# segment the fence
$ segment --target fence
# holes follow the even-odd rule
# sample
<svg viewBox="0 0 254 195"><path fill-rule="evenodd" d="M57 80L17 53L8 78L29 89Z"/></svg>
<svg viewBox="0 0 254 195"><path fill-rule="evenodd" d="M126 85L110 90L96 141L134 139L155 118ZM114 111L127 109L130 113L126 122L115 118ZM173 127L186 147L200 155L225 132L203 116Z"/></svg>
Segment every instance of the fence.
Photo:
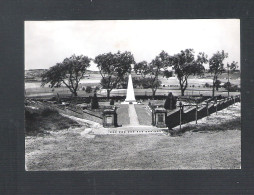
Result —
<svg viewBox="0 0 254 195"><path fill-rule="evenodd" d="M180 104L177 109L173 110L174 111L169 112L166 118L166 124L169 129L171 129L179 125L181 130L181 125L195 120L197 125L197 120L205 117L210 115L211 114L226 108L231 105L237 102L240 102L241 100L240 96L235 96L235 97L220 99L222 100L216 100L209 99L203 102L199 103L195 105L184 105ZM186 106L190 107L189 109L184 111L184 107L186 107Z"/></svg>

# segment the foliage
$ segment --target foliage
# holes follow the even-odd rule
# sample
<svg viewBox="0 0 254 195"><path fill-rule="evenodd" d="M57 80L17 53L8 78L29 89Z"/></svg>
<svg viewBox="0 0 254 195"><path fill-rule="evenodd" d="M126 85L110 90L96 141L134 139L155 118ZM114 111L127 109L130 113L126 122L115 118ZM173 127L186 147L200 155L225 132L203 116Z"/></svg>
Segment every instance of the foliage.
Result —
<svg viewBox="0 0 254 195"><path fill-rule="evenodd" d="M119 82L123 80L125 75L131 70L131 64L135 63L133 55L129 52L125 52L121 53L119 50L118 52L114 54L110 53L102 54L97 56L94 61L96 63L102 77L101 82L102 87L106 89L107 89L107 95L108 99L110 97L110 93L113 88L116 88L119 83Z"/></svg>
<svg viewBox="0 0 254 195"><path fill-rule="evenodd" d="M225 88L228 90L228 95L229 97L229 92L232 91L237 91L238 89L238 87L237 86L231 87L229 79L229 74L230 70L233 71L237 70L235 69L238 68L238 63L234 61L230 64L228 62L227 65L228 81L228 87L227 84Z"/></svg>
<svg viewBox="0 0 254 195"><path fill-rule="evenodd" d="M224 88L230 92L235 92L240 91L240 87L239 89L238 85L234 85L229 82L226 82L223 86Z"/></svg>
<svg viewBox="0 0 254 195"><path fill-rule="evenodd" d="M96 86L94 90L94 94L95 93L99 90L100 90L100 87L98 86Z"/></svg>
<svg viewBox="0 0 254 195"><path fill-rule="evenodd" d="M229 82L227 82L222 86L227 90L231 87L231 83Z"/></svg>
<svg viewBox="0 0 254 195"><path fill-rule="evenodd" d="M161 83L161 82L158 77L160 76L158 75L163 75L164 69L165 66L168 65L169 61L169 55L164 51L163 51L157 56L156 56L154 60L153 59L151 63L148 63L145 61L140 62L135 64L134 69L134 71L138 74L142 74L140 75L144 78L143 82L142 80L143 88L151 88L152 90L152 95L154 99L154 97L156 92Z"/></svg>
<svg viewBox="0 0 254 195"><path fill-rule="evenodd" d="M209 88L210 86L210 84L209 83L205 83L204 87Z"/></svg>
<svg viewBox="0 0 254 195"><path fill-rule="evenodd" d="M177 100L176 99L171 92L170 92L167 97L164 104L164 108L167 109L175 109L176 108L176 104Z"/></svg>
<svg viewBox="0 0 254 195"><path fill-rule="evenodd" d="M42 86L43 86L48 83L50 83L51 88L61 86L63 83L69 89L74 96L77 96L77 91L80 80L83 78L85 73L87 69L90 65L90 60L88 57L81 55L79 56L73 55L69 58L65 58L62 63L58 63L50 68L42 74Z"/></svg>
<svg viewBox="0 0 254 195"><path fill-rule="evenodd" d="M213 88L212 97L214 97L214 92L216 84L216 80L218 79L218 75L222 74L225 71L224 66L224 62L223 64L224 59L228 57L228 54L224 52L224 50L223 49L220 53L219 50L217 53L213 54L213 55L209 60L209 71L207 71L213 75Z"/></svg>
<svg viewBox="0 0 254 195"><path fill-rule="evenodd" d="M94 95L91 101L91 109L98 109L99 107L98 99L96 93L94 93Z"/></svg>
<svg viewBox="0 0 254 195"><path fill-rule="evenodd" d="M158 87L161 85L161 81L160 80L156 80L156 82L152 81L154 80L149 77L145 78L141 77L133 77L132 79L133 83L133 87L136 88L141 88L146 89L151 88L151 87L153 83L154 82L154 84L157 88ZM126 89L127 87L128 81L128 77L127 77L119 84L122 88Z"/></svg>
<svg viewBox="0 0 254 195"><path fill-rule="evenodd" d="M163 74L164 77L168 78L173 76L173 72L168 70L165 70Z"/></svg>
<svg viewBox="0 0 254 195"><path fill-rule="evenodd" d="M87 93L91 93L92 91L92 87L91 86L87 86L85 90Z"/></svg>
<svg viewBox="0 0 254 195"><path fill-rule="evenodd" d="M215 87L218 92L218 88L222 87L219 85L221 85L221 81L220 80L216 80L215 83Z"/></svg>
<svg viewBox="0 0 254 195"><path fill-rule="evenodd" d="M235 69L238 68L238 62L233 61L231 64L227 63L227 69L233 71L237 70Z"/></svg>
<svg viewBox="0 0 254 195"><path fill-rule="evenodd" d="M114 105L114 100L112 98L110 101L110 105Z"/></svg>
<svg viewBox="0 0 254 195"><path fill-rule="evenodd" d="M171 57L170 58L170 62L171 60L170 66L173 66L174 71L175 69L175 74L176 74L179 81L181 92L182 97L188 85L188 77L191 75L199 75L203 74L205 69L204 68L203 64L204 64L208 62L206 53L199 53L197 57L197 59L195 59L194 54L194 50L192 49L187 49L183 50L179 53Z"/></svg>

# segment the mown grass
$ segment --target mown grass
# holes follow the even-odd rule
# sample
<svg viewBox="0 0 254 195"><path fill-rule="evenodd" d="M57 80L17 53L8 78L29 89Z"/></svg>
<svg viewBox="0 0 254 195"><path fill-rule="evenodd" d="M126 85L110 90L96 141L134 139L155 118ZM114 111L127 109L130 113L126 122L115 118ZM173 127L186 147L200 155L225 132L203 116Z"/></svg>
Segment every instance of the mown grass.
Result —
<svg viewBox="0 0 254 195"><path fill-rule="evenodd" d="M152 116L150 112L147 108L147 104L141 105L143 104L137 104L136 103L135 108L138 118L140 125L151 125L152 121Z"/></svg>
<svg viewBox="0 0 254 195"><path fill-rule="evenodd" d="M128 108L129 105L121 104L119 106L118 104L117 114L118 124L121 125L126 125L130 124L130 122Z"/></svg>
<svg viewBox="0 0 254 195"><path fill-rule="evenodd" d="M173 137L165 135L148 134L130 135L99 135L92 139L82 137L78 134L71 136L66 135L64 136L60 135L53 137L40 138L33 142L33 140L28 140L26 146L26 164L29 170L139 170L182 169L225 169L240 168L241 163L240 140L240 131L219 131L221 132L205 133L191 132L179 137Z"/></svg>

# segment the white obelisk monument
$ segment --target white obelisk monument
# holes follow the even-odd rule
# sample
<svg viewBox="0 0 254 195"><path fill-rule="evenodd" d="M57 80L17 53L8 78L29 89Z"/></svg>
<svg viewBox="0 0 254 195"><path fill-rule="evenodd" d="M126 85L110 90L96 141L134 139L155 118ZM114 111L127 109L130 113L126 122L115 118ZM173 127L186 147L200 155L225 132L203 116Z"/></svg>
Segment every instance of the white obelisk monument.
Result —
<svg viewBox="0 0 254 195"><path fill-rule="evenodd" d="M124 100L123 104L128 104L132 103L133 104L137 104L134 93L132 78L131 73L129 73L128 83L126 97L125 102Z"/></svg>

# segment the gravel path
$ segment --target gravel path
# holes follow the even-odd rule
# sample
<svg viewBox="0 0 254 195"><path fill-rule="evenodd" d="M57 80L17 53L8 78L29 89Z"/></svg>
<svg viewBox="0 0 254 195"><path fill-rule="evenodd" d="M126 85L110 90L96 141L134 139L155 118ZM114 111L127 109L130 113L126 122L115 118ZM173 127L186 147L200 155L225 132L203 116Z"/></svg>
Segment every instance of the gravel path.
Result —
<svg viewBox="0 0 254 195"><path fill-rule="evenodd" d="M129 104L129 114L130 122L130 126L138 126L139 124L138 117L135 109L134 104Z"/></svg>

